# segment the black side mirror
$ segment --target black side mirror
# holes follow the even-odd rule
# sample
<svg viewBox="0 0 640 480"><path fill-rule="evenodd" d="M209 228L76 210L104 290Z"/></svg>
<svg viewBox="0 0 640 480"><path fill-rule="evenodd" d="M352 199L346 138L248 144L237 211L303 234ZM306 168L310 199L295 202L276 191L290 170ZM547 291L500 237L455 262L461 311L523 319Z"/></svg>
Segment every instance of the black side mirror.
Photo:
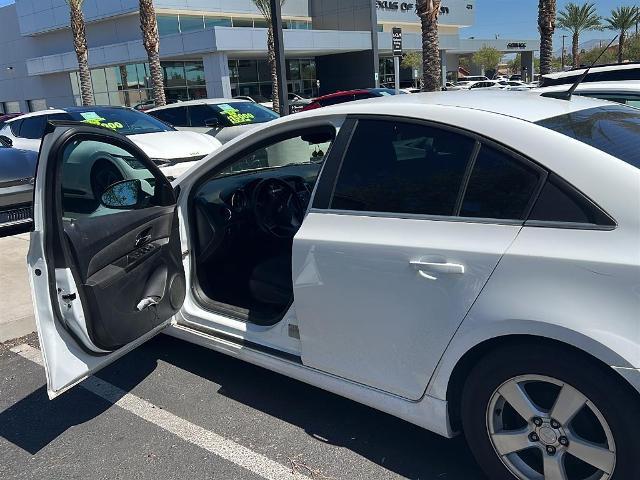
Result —
<svg viewBox="0 0 640 480"><path fill-rule="evenodd" d="M211 128L222 128L222 126L218 118L211 118L206 120L205 121L205 126Z"/></svg>
<svg viewBox="0 0 640 480"><path fill-rule="evenodd" d="M13 142L9 137L2 135L0 135L0 144L1 144L6 147L11 147L13 146Z"/></svg>
<svg viewBox="0 0 640 480"><path fill-rule="evenodd" d="M141 186L141 181L138 179L126 180L117 182L109 186L103 193L100 200L104 207L117 209L134 209L140 205L145 196Z"/></svg>

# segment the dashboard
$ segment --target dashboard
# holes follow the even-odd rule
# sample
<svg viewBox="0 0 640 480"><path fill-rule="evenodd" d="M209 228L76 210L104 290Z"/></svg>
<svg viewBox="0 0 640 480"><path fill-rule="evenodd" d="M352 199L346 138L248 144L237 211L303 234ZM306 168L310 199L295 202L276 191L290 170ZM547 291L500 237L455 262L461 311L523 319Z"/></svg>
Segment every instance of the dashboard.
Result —
<svg viewBox="0 0 640 480"><path fill-rule="evenodd" d="M231 241L238 236L252 234L258 230L259 211L256 207L256 195L257 187L267 180L276 178L277 182L269 183L266 187L266 195L277 196L284 187L279 181L285 182L293 191L305 209L309 204L314 186L320 171L321 163L307 163L295 165L261 169L210 179L197 188L192 200L192 212L195 212L200 259L205 260L220 249L224 243Z"/></svg>

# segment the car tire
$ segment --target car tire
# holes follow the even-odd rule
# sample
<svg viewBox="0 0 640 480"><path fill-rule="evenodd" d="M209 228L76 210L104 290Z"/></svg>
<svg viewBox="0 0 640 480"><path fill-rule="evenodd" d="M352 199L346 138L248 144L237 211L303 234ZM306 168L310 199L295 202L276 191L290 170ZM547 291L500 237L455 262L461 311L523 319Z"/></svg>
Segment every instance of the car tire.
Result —
<svg viewBox="0 0 640 480"><path fill-rule="evenodd" d="M91 186L94 199L99 202L106 188L115 183L124 179L121 173L114 164L107 160L97 160L92 168L90 178Z"/></svg>
<svg viewBox="0 0 640 480"><path fill-rule="evenodd" d="M490 352L477 363L470 373L464 386L461 402L461 420L465 436L477 461L491 480L512 480L516 478L588 478L621 480L640 479L640 463L637 458L640 441L637 435L640 425L640 402L637 394L614 371L588 356L572 349L543 344L530 343L511 346ZM553 419L551 413L561 418L568 417L561 408L553 409L557 404L568 405L569 401L559 402L560 393L575 405L588 400L571 419L561 423ZM513 398L519 404L522 391L532 403L520 403L520 412L528 412L530 406L546 415L525 420L506 399ZM579 450L585 439L605 450L589 450L589 461L603 465L604 471L576 458L573 453L585 456L584 450ZM602 474L609 469L612 477ZM613 460L607 450L614 450ZM595 477L588 476L595 469ZM511 443L517 438L522 443ZM565 413L574 409L565 408ZM522 445L531 445L521 449Z"/></svg>

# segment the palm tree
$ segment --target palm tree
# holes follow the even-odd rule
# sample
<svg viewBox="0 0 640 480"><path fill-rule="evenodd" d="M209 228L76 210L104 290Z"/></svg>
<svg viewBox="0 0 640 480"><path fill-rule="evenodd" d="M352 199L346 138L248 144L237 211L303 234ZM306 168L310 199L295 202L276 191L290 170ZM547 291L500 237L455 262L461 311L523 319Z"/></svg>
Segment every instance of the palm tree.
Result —
<svg viewBox="0 0 640 480"><path fill-rule="evenodd" d="M573 66L577 68L580 64L579 57L579 37L582 32L592 30L601 29L601 18L596 11L596 7L594 3L586 3L579 5L572 3L568 3L558 17L558 27L572 33L572 50Z"/></svg>
<svg viewBox="0 0 640 480"><path fill-rule="evenodd" d="M82 105L86 106L93 104L93 96L91 78L88 62L88 50L84 17L82 9L83 0L66 0L70 10L70 20L74 46L78 62Z"/></svg>
<svg viewBox="0 0 640 480"><path fill-rule="evenodd" d="M423 91L435 91L440 89L441 83L441 68L438 33L438 18L441 7L441 0L419 0L416 5L417 13L421 21L422 38L423 78Z"/></svg>
<svg viewBox="0 0 640 480"><path fill-rule="evenodd" d="M618 63L622 63L624 59L623 57L626 38L628 30L632 28L640 19L640 8L636 6L631 7L627 6L623 6L611 11L611 16L605 19L608 24L607 28L618 31L619 32L618 57Z"/></svg>
<svg viewBox="0 0 640 480"><path fill-rule="evenodd" d="M538 13L538 26L541 38L540 61L540 74L544 75L551 72L553 56L553 36L556 24L556 13L557 11L556 0L539 0Z"/></svg>
<svg viewBox="0 0 640 480"><path fill-rule="evenodd" d="M269 0L252 0L267 22L268 28L268 37L267 41L268 53L268 61L271 73L272 83L272 97L273 109L278 113L280 104L279 97L277 68L275 54L274 32L272 26L270 2ZM280 0L281 7L287 0Z"/></svg>
<svg viewBox="0 0 640 480"><path fill-rule="evenodd" d="M160 42L159 38L157 22L153 0L139 0L140 22L143 37L143 41L148 57L153 96L156 106L166 105L166 99L164 89L164 83L163 74L160 62L159 49Z"/></svg>

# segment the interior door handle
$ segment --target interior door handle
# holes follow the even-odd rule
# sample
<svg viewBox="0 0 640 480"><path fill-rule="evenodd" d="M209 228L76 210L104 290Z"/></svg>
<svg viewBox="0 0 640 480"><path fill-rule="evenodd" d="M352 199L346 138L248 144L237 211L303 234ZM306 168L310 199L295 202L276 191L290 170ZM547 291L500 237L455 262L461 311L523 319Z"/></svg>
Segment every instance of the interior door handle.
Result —
<svg viewBox="0 0 640 480"><path fill-rule="evenodd" d="M425 272L451 274L464 274L465 270L464 265L460 264L444 262L428 262L417 260L408 262L422 274ZM428 278L435 279L429 275L428 275L422 275Z"/></svg>
<svg viewBox="0 0 640 480"><path fill-rule="evenodd" d="M147 243L151 240L152 237L150 229L147 229L140 233L137 237L135 242L135 246L138 247L143 245Z"/></svg>

